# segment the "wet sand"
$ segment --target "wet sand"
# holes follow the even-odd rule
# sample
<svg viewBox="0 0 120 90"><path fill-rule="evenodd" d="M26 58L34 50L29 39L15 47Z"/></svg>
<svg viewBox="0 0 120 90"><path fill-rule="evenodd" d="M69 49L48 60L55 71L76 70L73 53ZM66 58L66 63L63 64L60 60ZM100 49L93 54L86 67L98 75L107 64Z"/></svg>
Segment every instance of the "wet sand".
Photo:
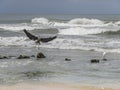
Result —
<svg viewBox="0 0 120 90"><path fill-rule="evenodd" d="M109 88L99 87L88 86L84 86L77 84L70 84L56 83L21 83L23 84L19 84L8 86L2 85L4 86L0 86L0 90L120 90L118 89Z"/></svg>

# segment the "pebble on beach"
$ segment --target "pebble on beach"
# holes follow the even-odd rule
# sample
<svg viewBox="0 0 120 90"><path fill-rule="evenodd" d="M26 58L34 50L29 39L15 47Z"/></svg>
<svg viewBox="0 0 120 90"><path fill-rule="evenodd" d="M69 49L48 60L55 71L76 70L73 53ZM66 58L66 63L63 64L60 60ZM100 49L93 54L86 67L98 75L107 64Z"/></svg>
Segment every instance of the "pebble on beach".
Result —
<svg viewBox="0 0 120 90"><path fill-rule="evenodd" d="M21 55L18 57L16 58L19 59L29 59L30 57L31 56Z"/></svg>

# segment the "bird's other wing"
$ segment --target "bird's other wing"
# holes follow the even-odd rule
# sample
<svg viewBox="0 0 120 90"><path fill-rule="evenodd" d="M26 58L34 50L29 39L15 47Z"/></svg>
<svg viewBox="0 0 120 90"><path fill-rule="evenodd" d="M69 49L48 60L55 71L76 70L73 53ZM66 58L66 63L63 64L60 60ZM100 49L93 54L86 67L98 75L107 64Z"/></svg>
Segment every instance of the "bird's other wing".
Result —
<svg viewBox="0 0 120 90"><path fill-rule="evenodd" d="M28 38L32 40L38 40L38 37L35 36L30 33L25 29L23 30Z"/></svg>
<svg viewBox="0 0 120 90"><path fill-rule="evenodd" d="M55 37L43 38L39 39L42 41L40 42L44 42L43 43L51 41L57 38L57 36L53 36Z"/></svg>

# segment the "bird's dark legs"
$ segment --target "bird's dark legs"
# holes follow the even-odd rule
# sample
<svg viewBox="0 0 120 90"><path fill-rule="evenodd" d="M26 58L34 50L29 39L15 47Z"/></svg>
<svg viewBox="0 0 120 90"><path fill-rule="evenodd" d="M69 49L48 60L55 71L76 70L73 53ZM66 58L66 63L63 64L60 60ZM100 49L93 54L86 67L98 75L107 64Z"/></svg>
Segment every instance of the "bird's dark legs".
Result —
<svg viewBox="0 0 120 90"><path fill-rule="evenodd" d="M38 50L40 50L40 46L39 48L40 44L39 42L38 45Z"/></svg>
<svg viewBox="0 0 120 90"><path fill-rule="evenodd" d="M40 50L39 46L40 44L40 40L39 38L36 42L38 50Z"/></svg>

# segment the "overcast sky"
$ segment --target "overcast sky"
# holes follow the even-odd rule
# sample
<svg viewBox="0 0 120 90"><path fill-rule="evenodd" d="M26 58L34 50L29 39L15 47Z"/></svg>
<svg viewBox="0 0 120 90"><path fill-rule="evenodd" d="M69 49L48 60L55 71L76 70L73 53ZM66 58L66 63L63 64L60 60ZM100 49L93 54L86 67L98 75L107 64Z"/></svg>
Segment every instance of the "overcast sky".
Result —
<svg viewBox="0 0 120 90"><path fill-rule="evenodd" d="M0 0L0 14L5 13L31 13L36 14L34 13L43 14L120 14L120 0Z"/></svg>

